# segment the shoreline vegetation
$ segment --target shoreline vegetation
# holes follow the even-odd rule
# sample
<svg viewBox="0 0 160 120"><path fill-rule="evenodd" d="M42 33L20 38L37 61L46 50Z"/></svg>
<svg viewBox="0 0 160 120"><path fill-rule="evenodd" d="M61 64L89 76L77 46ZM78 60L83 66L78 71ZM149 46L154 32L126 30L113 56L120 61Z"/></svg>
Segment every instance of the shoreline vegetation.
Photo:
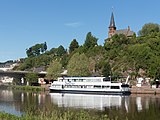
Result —
<svg viewBox="0 0 160 120"><path fill-rule="evenodd" d="M45 88L40 86L20 86L14 85L16 86L11 86L11 89L16 90L20 90L33 91L45 91Z"/></svg>
<svg viewBox="0 0 160 120"><path fill-rule="evenodd" d="M46 91L46 88L41 86L28 86L14 85L1 85L1 89L5 89L18 90L31 91L38 91L36 92L41 91Z"/></svg>
<svg viewBox="0 0 160 120"><path fill-rule="evenodd" d="M3 112L0 112L0 120L2 119L3 120L98 120L96 119L101 120L111 120L110 118L109 118L107 114L100 115L98 114L90 115L93 114L89 111L91 110L81 110L78 112L68 109L64 111L64 112L60 110L54 110L50 112L51 111L47 112L38 111L37 110L38 114L30 113L25 114L27 115L18 116ZM116 119L117 118L113 119L112 120L116 120Z"/></svg>

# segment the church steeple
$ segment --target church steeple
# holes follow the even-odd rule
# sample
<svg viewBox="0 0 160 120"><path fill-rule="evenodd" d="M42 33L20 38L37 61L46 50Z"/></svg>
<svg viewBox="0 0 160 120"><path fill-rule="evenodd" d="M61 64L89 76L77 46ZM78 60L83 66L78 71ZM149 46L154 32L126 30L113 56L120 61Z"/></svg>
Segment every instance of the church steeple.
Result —
<svg viewBox="0 0 160 120"><path fill-rule="evenodd" d="M110 24L109 28L115 28L116 29L114 18L114 15L112 11L110 22Z"/></svg>
<svg viewBox="0 0 160 120"><path fill-rule="evenodd" d="M108 36L109 38L113 36L115 34L116 28L114 19L114 15L112 11L110 22Z"/></svg>

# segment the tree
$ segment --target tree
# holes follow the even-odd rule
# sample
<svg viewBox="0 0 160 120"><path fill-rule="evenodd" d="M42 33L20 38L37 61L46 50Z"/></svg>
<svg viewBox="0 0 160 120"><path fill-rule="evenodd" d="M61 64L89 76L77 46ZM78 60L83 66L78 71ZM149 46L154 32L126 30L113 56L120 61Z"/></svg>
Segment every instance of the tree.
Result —
<svg viewBox="0 0 160 120"><path fill-rule="evenodd" d="M151 23L147 23L149 24L145 24L139 32L138 34L141 36L144 36L150 34L154 32L159 32L160 30L160 26L157 24Z"/></svg>
<svg viewBox="0 0 160 120"><path fill-rule="evenodd" d="M41 48L39 49L41 49L41 53L42 53L46 52L47 48L47 43L45 42L41 44Z"/></svg>
<svg viewBox="0 0 160 120"><path fill-rule="evenodd" d="M38 75L35 73L29 73L25 75L25 78L28 83L29 81L29 85L31 85L31 83L38 82Z"/></svg>
<svg viewBox="0 0 160 120"><path fill-rule="evenodd" d="M62 70L62 65L60 64L61 63L55 60L54 59L47 69L47 79L51 80L52 78L54 80L58 78L61 74Z"/></svg>
<svg viewBox="0 0 160 120"><path fill-rule="evenodd" d="M88 32L87 36L86 34L86 39L84 45L84 46L88 51L88 49L93 47L97 45L98 45L97 42L98 38L94 37L91 32Z"/></svg>
<svg viewBox="0 0 160 120"><path fill-rule="evenodd" d="M160 62L160 57L158 56L154 56L151 62L153 63L151 64L150 65L147 72L148 72L148 76L153 78L156 79L160 79L160 65L159 60Z"/></svg>
<svg viewBox="0 0 160 120"><path fill-rule="evenodd" d="M69 53L73 52L75 49L79 47L79 45L77 41L75 40L77 39L73 39L73 40L70 44L69 49Z"/></svg>
<svg viewBox="0 0 160 120"><path fill-rule="evenodd" d="M111 67L109 63L110 62L104 62L102 69L102 72L103 76L107 77L110 76L111 76Z"/></svg>
<svg viewBox="0 0 160 120"><path fill-rule="evenodd" d="M89 72L89 60L85 54L83 53L84 54L75 53L71 58L69 61L67 68L68 72L67 74L70 76L86 76L90 75Z"/></svg>
<svg viewBox="0 0 160 120"><path fill-rule="evenodd" d="M56 52L57 56L61 56L67 53L66 52L66 51L62 45L60 45L57 49L57 54Z"/></svg>
<svg viewBox="0 0 160 120"><path fill-rule="evenodd" d="M43 46L45 52L47 49L47 43L45 42Z"/></svg>
<svg viewBox="0 0 160 120"><path fill-rule="evenodd" d="M26 49L26 53L28 57L33 57L38 56L42 53L43 53L47 50L47 46L46 41L45 43L37 44L33 46L28 49Z"/></svg>

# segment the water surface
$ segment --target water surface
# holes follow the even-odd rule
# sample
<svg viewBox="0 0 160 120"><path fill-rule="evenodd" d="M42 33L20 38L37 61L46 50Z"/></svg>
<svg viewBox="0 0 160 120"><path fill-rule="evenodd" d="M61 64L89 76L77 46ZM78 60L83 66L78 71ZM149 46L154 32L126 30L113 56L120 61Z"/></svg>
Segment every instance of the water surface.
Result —
<svg viewBox="0 0 160 120"><path fill-rule="evenodd" d="M19 116L26 113L29 109L30 111L39 110L52 111L52 106L56 106L56 109L61 108L72 108L77 109L77 111L80 109L91 110L95 111L99 114L108 114L110 118L115 118L117 115L120 120L122 120L126 118L126 116L130 120L143 120L141 119L150 120L159 120L160 118L160 96L158 95L136 95L134 94L129 96L111 95L100 95L78 94L71 94L53 93L49 93L39 92L41 93L31 92L16 91L8 90L0 90L0 111L3 111Z"/></svg>

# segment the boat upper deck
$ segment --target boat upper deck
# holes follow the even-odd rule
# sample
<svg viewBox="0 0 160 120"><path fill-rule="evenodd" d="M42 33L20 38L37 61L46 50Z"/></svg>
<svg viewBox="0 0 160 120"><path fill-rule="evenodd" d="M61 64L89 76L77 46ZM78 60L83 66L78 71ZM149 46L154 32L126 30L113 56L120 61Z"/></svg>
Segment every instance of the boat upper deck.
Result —
<svg viewBox="0 0 160 120"><path fill-rule="evenodd" d="M68 82L104 82L102 81L106 78L104 77L59 77L58 80L60 82L65 82L63 81Z"/></svg>

